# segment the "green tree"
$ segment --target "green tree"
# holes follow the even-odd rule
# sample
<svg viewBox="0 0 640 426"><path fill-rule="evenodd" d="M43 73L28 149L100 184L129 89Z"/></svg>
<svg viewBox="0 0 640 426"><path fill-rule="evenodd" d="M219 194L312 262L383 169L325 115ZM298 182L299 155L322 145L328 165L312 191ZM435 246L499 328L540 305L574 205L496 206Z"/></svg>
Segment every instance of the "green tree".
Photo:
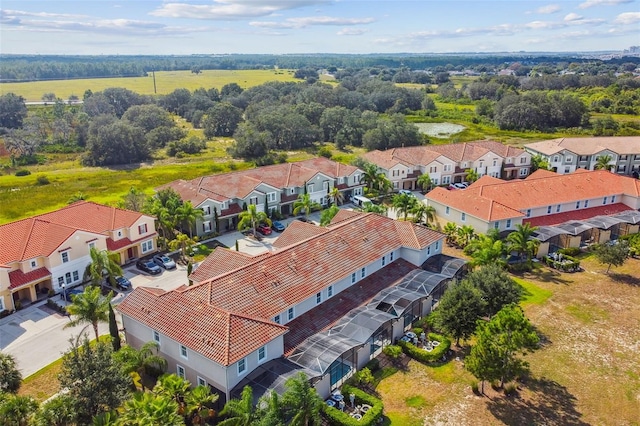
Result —
<svg viewBox="0 0 640 426"><path fill-rule="evenodd" d="M119 426L118 421L118 416L116 410L104 412L93 417L91 425L94 426Z"/></svg>
<svg viewBox="0 0 640 426"><path fill-rule="evenodd" d="M113 308L110 303L109 306L108 317L109 329L113 350L115 353L121 349L121 340L116 320L114 310L113 312Z"/></svg>
<svg viewBox="0 0 640 426"><path fill-rule="evenodd" d="M127 164L144 161L150 158L150 150L145 139L143 130L124 121L115 121L93 130L90 134L87 145L87 150L83 160L84 164L91 166L103 166L110 165ZM94 128L95 121L92 125Z"/></svg>
<svg viewBox="0 0 640 426"><path fill-rule="evenodd" d="M507 250L516 251L520 257L525 256L527 260L527 264L531 267L531 259L537 250L540 243L540 241L532 238L534 232L538 229L536 226L532 226L528 223L516 225L516 230L507 236Z"/></svg>
<svg viewBox="0 0 640 426"><path fill-rule="evenodd" d="M470 266L476 267L493 264L496 264L502 267L506 266L506 258L505 260L506 249L503 242L499 237L499 233L495 230L485 235L479 235L477 239L472 240L464 249L465 253L471 256Z"/></svg>
<svg viewBox="0 0 640 426"><path fill-rule="evenodd" d="M177 402L164 395L159 395L152 393L148 393L136 392L131 399L125 401L122 411L118 420L118 424L124 426L149 426L153 425L180 426L185 425L184 419L178 412L179 407Z"/></svg>
<svg viewBox="0 0 640 426"><path fill-rule="evenodd" d="M142 212L144 208L145 204L147 200L147 196L141 191L132 186L127 193L123 196L121 201L118 202L118 207L134 211Z"/></svg>
<svg viewBox="0 0 640 426"><path fill-rule="evenodd" d="M439 303L438 309L434 313L436 322L441 329L456 339L456 345L459 346L461 339L468 339L474 332L476 328L476 323L484 311L485 307L481 291L472 285L469 281L463 280L450 286L445 292Z"/></svg>
<svg viewBox="0 0 640 426"><path fill-rule="evenodd" d="M522 287L512 279L500 265L496 263L492 263L481 267L471 272L465 279L481 291L485 302L485 307L484 316L492 317L506 305L518 303L522 295Z"/></svg>
<svg viewBox="0 0 640 426"><path fill-rule="evenodd" d="M261 211L257 211L256 205L252 204L247 206L247 210L240 213L238 217L239 217L239 221L237 226L238 230L242 230L252 228L254 237L256 236L257 226L261 223L265 223L271 226L271 221L268 217L266 213Z"/></svg>
<svg viewBox="0 0 640 426"><path fill-rule="evenodd" d="M185 396L188 394L190 386L190 382L187 380L174 374L163 374L158 380L157 384L154 386L153 391L156 395L164 396L175 401L176 403L180 405L184 403Z"/></svg>
<svg viewBox="0 0 640 426"><path fill-rule="evenodd" d="M336 187L334 187L330 190L328 195L330 199L332 204L339 206L340 205L344 202L344 194Z"/></svg>
<svg viewBox="0 0 640 426"><path fill-rule="evenodd" d="M478 180L480 176L479 176L478 172L473 169L469 168L470 169L465 170L465 178L467 182L472 183Z"/></svg>
<svg viewBox="0 0 640 426"><path fill-rule="evenodd" d="M108 280L112 286L115 285L115 277L124 274L119 264L120 257L118 253L114 253L107 250L99 250L93 247L90 250L91 263L88 264L85 270L85 276L91 278L92 285L101 287L103 283L105 272Z"/></svg>
<svg viewBox="0 0 640 426"><path fill-rule="evenodd" d="M362 207L361 211L367 213L374 213L379 214L385 216L387 215L387 209L384 205L380 205L371 203L367 203Z"/></svg>
<svg viewBox="0 0 640 426"><path fill-rule="evenodd" d="M171 241L175 235L175 228L178 223L178 218L177 210L183 202L177 192L171 188L165 188L157 192L154 197L150 198L143 211L156 217L157 228L165 241Z"/></svg>
<svg viewBox="0 0 640 426"><path fill-rule="evenodd" d="M478 341L465 361L468 369L481 380L490 380L499 378L501 382L500 386L526 371L527 363L517 356L521 354L525 354L538 348L539 338L534 328L524 314L521 308L516 303L504 306L489 322L479 322L476 334Z"/></svg>
<svg viewBox="0 0 640 426"><path fill-rule="evenodd" d="M121 118L127 122L144 130L145 135L146 134L158 128L168 129L176 126L176 123L173 119L168 111L154 104L147 104L143 105L136 105L129 107Z"/></svg>
<svg viewBox="0 0 640 426"><path fill-rule="evenodd" d="M531 171L532 173L539 169L546 170L550 170L550 165L546 159L540 155L536 154L531 157Z"/></svg>
<svg viewBox="0 0 640 426"><path fill-rule="evenodd" d="M76 424L76 416L73 410L73 399L67 395L61 395L59 394L41 405L39 409L34 416L33 423L36 426L72 426Z"/></svg>
<svg viewBox="0 0 640 426"><path fill-rule="evenodd" d="M190 201L184 201L176 210L176 215L178 222L189 229L189 237L193 239L193 230L198 220L204 218L204 214L203 209L195 208Z"/></svg>
<svg viewBox="0 0 640 426"><path fill-rule="evenodd" d="M280 397L274 390L261 397L258 406L259 408L257 416L260 420L255 423L256 426L285 426L284 412L284 408L282 405Z"/></svg>
<svg viewBox="0 0 640 426"><path fill-rule="evenodd" d="M250 386L245 386L243 389L240 400L230 399L225 405L220 415L227 418L217 423L220 426L251 426L258 420L253 401L253 392Z"/></svg>
<svg viewBox="0 0 640 426"><path fill-rule="evenodd" d="M207 386L200 385L186 393L185 400L186 408L185 412L189 417L192 424L204 425L207 421L213 417L215 413L211 406L219 399L219 394L212 394L210 388Z"/></svg>
<svg viewBox="0 0 640 426"><path fill-rule="evenodd" d="M417 223L421 223L424 221L427 226L435 220L436 214L435 207L428 205L421 201L417 201L414 207L412 208L411 213L415 222Z"/></svg>
<svg viewBox="0 0 640 426"><path fill-rule="evenodd" d="M67 200L67 204L72 204L78 201L80 201L88 199L89 197L85 194L80 191L79 191L74 194Z"/></svg>
<svg viewBox="0 0 640 426"><path fill-rule="evenodd" d="M611 266L622 266L630 254L630 250L629 243L624 240L620 240L615 244L600 244L596 247L595 254L598 261L604 265L608 265L606 272L608 274Z"/></svg>
<svg viewBox="0 0 640 426"><path fill-rule="evenodd" d="M326 226L330 224L332 220L339 211L340 209L335 205L333 205L327 209L325 209L321 212L320 223L321 226Z"/></svg>
<svg viewBox="0 0 640 426"><path fill-rule="evenodd" d="M22 396L11 394L5 394L3 398L0 401L0 423L4 426L27 426L34 413L36 412L38 405L36 401L30 396Z"/></svg>
<svg viewBox="0 0 640 426"><path fill-rule="evenodd" d="M310 194L301 194L298 198L293 205L293 214L296 215L303 213L307 219L312 211L320 209L323 207L320 204L312 200Z"/></svg>
<svg viewBox="0 0 640 426"><path fill-rule="evenodd" d="M456 241L456 237L458 233L458 228L459 228L457 224L453 222L449 222L444 226L443 231L446 235L446 239L447 243L451 244L455 242Z"/></svg>
<svg viewBox="0 0 640 426"><path fill-rule="evenodd" d="M108 322L108 312L111 300L113 296L111 291L106 297L102 295L99 287L90 286L85 289L84 293L76 295L72 295L72 303L66 308L68 313L75 317L66 324L64 328L73 327L84 323L88 323L92 325L95 335L96 340L99 340L98 327L98 322Z"/></svg>
<svg viewBox="0 0 640 426"><path fill-rule="evenodd" d="M474 229L471 225L464 225L456 229L456 234L455 238L456 242L460 247L465 248L470 242L474 240L477 236Z"/></svg>
<svg viewBox="0 0 640 426"><path fill-rule="evenodd" d="M395 209L399 213L403 215L403 220L407 220L408 215L415 207L418 201L415 197L409 194L405 193L395 194L392 200L392 204Z"/></svg>
<svg viewBox="0 0 640 426"><path fill-rule="evenodd" d="M21 385L22 380L22 376L16 365L14 356L9 354L0 352L0 393L2 392L17 393Z"/></svg>
<svg viewBox="0 0 640 426"><path fill-rule="evenodd" d="M76 414L78 424L90 424L95 415L116 409L128 396L130 380L117 363L112 360L112 349L108 343L97 341L93 344L89 344L89 340L85 337L81 345L72 345L70 351L64 355L59 380L61 388L67 388L69 397L73 400L72 408Z"/></svg>
<svg viewBox="0 0 640 426"><path fill-rule="evenodd" d="M179 250L181 259L182 259L184 263L187 259L190 252L192 246L197 243L197 237L192 238L187 235L182 233L178 233L175 239L169 242L168 246L172 250Z"/></svg>
<svg viewBox="0 0 640 426"><path fill-rule="evenodd" d="M282 402L291 419L288 425L295 426L299 426L320 425L320 413L323 401L304 373L300 373L295 376L289 378L285 383L286 390L282 397Z"/></svg>
<svg viewBox="0 0 640 426"><path fill-rule="evenodd" d="M141 390L145 391L144 378L148 376L157 378L161 374L165 372L167 368L167 361L158 354L159 345L155 342L151 341L146 343L138 350L128 345L123 346L119 351L113 354L114 359L122 368L125 373L131 375L135 383L140 385Z"/></svg>
<svg viewBox="0 0 640 426"><path fill-rule="evenodd" d="M15 129L21 128L23 124L23 120L27 117L27 109L24 98L13 93L7 93L0 96L0 127Z"/></svg>
<svg viewBox="0 0 640 426"><path fill-rule="evenodd" d="M424 192L426 192L431 189L433 183L431 178L429 174L428 173L424 173L419 176L417 180L417 184L421 187Z"/></svg>
<svg viewBox="0 0 640 426"><path fill-rule="evenodd" d="M228 137L233 135L242 119L243 111L227 102L222 102L220 103L216 103L214 106L207 110L206 115L202 121L205 137L210 139L216 136Z"/></svg>
<svg viewBox="0 0 640 426"><path fill-rule="evenodd" d="M613 160L613 159L611 155L601 155L597 157L596 163L594 167L595 170L603 170L612 171L615 166L614 164L610 164Z"/></svg>

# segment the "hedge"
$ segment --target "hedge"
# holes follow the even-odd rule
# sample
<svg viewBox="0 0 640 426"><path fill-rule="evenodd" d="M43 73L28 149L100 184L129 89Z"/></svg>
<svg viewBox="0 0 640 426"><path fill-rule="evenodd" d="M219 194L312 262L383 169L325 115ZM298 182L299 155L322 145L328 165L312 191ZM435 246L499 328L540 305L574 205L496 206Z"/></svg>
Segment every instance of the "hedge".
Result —
<svg viewBox="0 0 640 426"><path fill-rule="evenodd" d="M399 339L398 343L403 349L404 353L412 358L422 362L428 363L440 360L443 356L450 348L451 344L451 340L441 335L429 332L428 337L430 341L438 341L441 343L430 352L425 350L412 344Z"/></svg>
<svg viewBox="0 0 640 426"><path fill-rule="evenodd" d="M362 419L358 421L345 412L337 408L323 404L323 411L329 422L333 426L367 426L375 424L382 417L383 411L383 404L381 400L357 388L347 385L342 385L342 393L345 398L345 404L350 404L349 396L352 392L355 396L355 404L358 405L368 404L372 407L363 415Z"/></svg>

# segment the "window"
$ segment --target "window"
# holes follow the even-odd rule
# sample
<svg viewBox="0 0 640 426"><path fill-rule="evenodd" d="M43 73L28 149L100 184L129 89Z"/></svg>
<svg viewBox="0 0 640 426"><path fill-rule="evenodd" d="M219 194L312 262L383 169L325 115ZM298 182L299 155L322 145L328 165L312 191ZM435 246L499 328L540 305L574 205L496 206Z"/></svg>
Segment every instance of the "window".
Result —
<svg viewBox="0 0 640 426"><path fill-rule="evenodd" d="M96 247L96 246L95 242L91 242L89 243L88 244L89 250L97 248Z"/></svg>
<svg viewBox="0 0 640 426"><path fill-rule="evenodd" d="M282 323L281 322L281 318L279 314L274 317L274 322L278 324Z"/></svg>
<svg viewBox="0 0 640 426"><path fill-rule="evenodd" d="M79 273L76 269L76 271L73 271L73 281L75 282L79 280Z"/></svg>
<svg viewBox="0 0 640 426"><path fill-rule="evenodd" d="M353 285L356 281L356 274L355 272L351 274L351 282Z"/></svg>
<svg viewBox="0 0 640 426"><path fill-rule="evenodd" d="M448 215L450 214L450 207L448 206L446 206L445 210L445 214Z"/></svg>
<svg viewBox="0 0 640 426"><path fill-rule="evenodd" d="M437 171L437 167L435 166L431 166L429 169L429 173L436 173Z"/></svg>
<svg viewBox="0 0 640 426"><path fill-rule="evenodd" d="M526 212L526 217L530 217L531 215L531 209L527 209Z"/></svg>
<svg viewBox="0 0 640 426"><path fill-rule="evenodd" d="M181 378L185 379L185 370L182 366L178 365L177 366L177 375Z"/></svg>
<svg viewBox="0 0 640 426"><path fill-rule="evenodd" d="M438 178L433 178L432 181L433 185L438 185Z"/></svg>
<svg viewBox="0 0 640 426"><path fill-rule="evenodd" d="M331 284L327 289L327 297L332 297L333 293L333 287Z"/></svg>
<svg viewBox="0 0 640 426"><path fill-rule="evenodd" d="M443 176L442 179L442 184L449 184L451 180L451 177L449 176Z"/></svg>
<svg viewBox="0 0 640 426"><path fill-rule="evenodd" d="M640 155L636 154L635 156L634 154L634 160L640 160Z"/></svg>
<svg viewBox="0 0 640 426"><path fill-rule="evenodd" d="M495 159L494 158L492 165L495 167L497 164L497 160Z"/></svg>
<svg viewBox="0 0 640 426"><path fill-rule="evenodd" d="M261 362L265 360L266 358L266 346L265 346L258 348L258 361Z"/></svg>
<svg viewBox="0 0 640 426"><path fill-rule="evenodd" d="M398 170L393 170L392 172L392 176L394 177L398 177L400 175L400 171Z"/></svg>
<svg viewBox="0 0 640 426"><path fill-rule="evenodd" d="M204 222L203 223L203 232L207 233L210 232L211 232L211 221L206 221Z"/></svg>
<svg viewBox="0 0 640 426"><path fill-rule="evenodd" d="M494 222L494 229L499 229L499 221L495 221L497 222Z"/></svg>
<svg viewBox="0 0 640 426"><path fill-rule="evenodd" d="M65 275L65 280L66 284L70 284L74 281L72 281L72 277L70 272L67 272Z"/></svg>
<svg viewBox="0 0 640 426"><path fill-rule="evenodd" d="M295 316L294 307L290 307L287 312L288 320L293 320Z"/></svg>
<svg viewBox="0 0 640 426"><path fill-rule="evenodd" d="M528 169L524 168L523 168L521 169L520 170L520 176L526 176L528 173Z"/></svg>
<svg viewBox="0 0 640 426"><path fill-rule="evenodd" d="M464 221L462 222L466 221L466 213L462 212L461 215L461 221Z"/></svg>
<svg viewBox="0 0 640 426"><path fill-rule="evenodd" d="M5 309L4 304L3 298L0 298L0 311L3 311Z"/></svg>
<svg viewBox="0 0 640 426"><path fill-rule="evenodd" d="M512 164L512 158L507 158L506 161L507 164Z"/></svg>
<svg viewBox="0 0 640 426"><path fill-rule="evenodd" d="M276 192L271 192L267 194L267 201L270 202L276 202Z"/></svg>
<svg viewBox="0 0 640 426"><path fill-rule="evenodd" d="M322 294L323 293L319 292L317 293L316 294L316 304L320 304L322 301Z"/></svg>
<svg viewBox="0 0 640 426"><path fill-rule="evenodd" d="M138 226L138 230L139 234L145 234L147 231L147 225L146 223Z"/></svg>
<svg viewBox="0 0 640 426"><path fill-rule="evenodd" d="M228 201L223 201L221 204L221 210L226 210L228 207Z"/></svg>
<svg viewBox="0 0 640 426"><path fill-rule="evenodd" d="M550 214L552 210L552 206L548 206L547 210L547 214ZM530 210L527 211L530 212ZM526 216L529 217L529 215Z"/></svg>
<svg viewBox="0 0 640 426"><path fill-rule="evenodd" d="M364 267L362 268L361 269L361 278L364 278L366 275L366 268Z"/></svg>
<svg viewBox="0 0 640 426"><path fill-rule="evenodd" d="M207 384L206 380L205 380L199 376L197 378L197 384L198 386L202 386L206 387L207 385Z"/></svg>
<svg viewBox="0 0 640 426"><path fill-rule="evenodd" d="M389 260L391 263L394 259L394 252L390 252L389 259Z"/></svg>
<svg viewBox="0 0 640 426"><path fill-rule="evenodd" d="M160 344L160 336L159 332L155 331L153 331L153 341L154 341L159 344Z"/></svg>
<svg viewBox="0 0 640 426"><path fill-rule="evenodd" d="M431 246L428 246L427 249L427 255L430 255L431 253Z"/></svg>
<svg viewBox="0 0 640 426"><path fill-rule="evenodd" d="M383 256L381 260L381 265L384 266L385 266L386 262L386 256Z"/></svg>
<svg viewBox="0 0 640 426"><path fill-rule="evenodd" d="M565 174L570 173L570 166L565 166L564 171Z"/></svg>
<svg viewBox="0 0 640 426"><path fill-rule="evenodd" d="M141 244L142 253L146 253L153 250L153 240L149 240L144 242Z"/></svg>
<svg viewBox="0 0 640 426"><path fill-rule="evenodd" d="M574 208L579 209L580 205L580 201L577 201L576 203L576 207Z"/></svg>
<svg viewBox="0 0 640 426"><path fill-rule="evenodd" d="M589 160L589 157L587 156L579 156L579 161L581 162L585 162Z"/></svg>
<svg viewBox="0 0 640 426"><path fill-rule="evenodd" d="M31 268L36 268L37 265L37 261L35 260L31 260L30 264L31 266Z"/></svg>
<svg viewBox="0 0 640 426"><path fill-rule="evenodd" d="M257 205L258 201L258 197L253 196L255 197L250 197L249 200L249 204L253 205Z"/></svg>
<svg viewBox="0 0 640 426"><path fill-rule="evenodd" d="M438 251L440 247L439 246L439 241L436 241L435 246L435 250Z"/></svg>
<svg viewBox="0 0 640 426"><path fill-rule="evenodd" d="M444 167L444 171L447 172L451 171L451 165L449 164L445 164Z"/></svg>
<svg viewBox="0 0 640 426"><path fill-rule="evenodd" d="M558 157L557 155L553 157L553 162L558 162L559 160L559 155Z"/></svg>
<svg viewBox="0 0 640 426"><path fill-rule="evenodd" d="M314 183L310 183L309 185L308 183L308 192L314 192Z"/></svg>
<svg viewBox="0 0 640 426"><path fill-rule="evenodd" d="M399 187L399 186L398 182L393 182L393 187L394 189L398 189Z"/></svg>
<svg viewBox="0 0 640 426"><path fill-rule="evenodd" d="M587 208L588 206L588 200L585 200L584 203L584 208Z"/></svg>
<svg viewBox="0 0 640 426"><path fill-rule="evenodd" d="M565 158L565 162L572 162L573 159L572 156L566 156Z"/></svg>
<svg viewBox="0 0 640 426"><path fill-rule="evenodd" d="M58 277L58 286L61 288L64 284L64 277L60 276L62 277Z"/></svg>
<svg viewBox="0 0 640 426"><path fill-rule="evenodd" d="M521 157L520 160L520 164L526 164L527 162L527 158L525 157Z"/></svg>
<svg viewBox="0 0 640 426"><path fill-rule="evenodd" d="M205 216L211 215L211 207L209 205L205 205L202 209L203 212Z"/></svg>
<svg viewBox="0 0 640 426"><path fill-rule="evenodd" d="M511 219L507 219L506 224L506 229L510 229L511 227L512 221Z"/></svg>
<svg viewBox="0 0 640 426"><path fill-rule="evenodd" d="M188 359L188 355L186 346L182 345L180 345L180 353L183 358Z"/></svg>
<svg viewBox="0 0 640 426"><path fill-rule="evenodd" d="M244 358L238 361L237 367L238 371L238 375L241 375L245 373L246 371L246 359Z"/></svg>
<svg viewBox="0 0 640 426"><path fill-rule="evenodd" d="M609 197L605 196L603 199L602 205L603 203L603 205L607 203L607 198Z"/></svg>
<svg viewBox="0 0 640 426"><path fill-rule="evenodd" d="M69 252L67 251L65 251L61 253L61 255L62 263L66 263L69 262Z"/></svg>
<svg viewBox="0 0 640 426"><path fill-rule="evenodd" d="M611 203L615 203L615 199L616 197L617 196L613 195L611 197Z"/></svg>
<svg viewBox="0 0 640 426"><path fill-rule="evenodd" d="M120 229L117 233L117 235L119 238L122 237L122 232Z"/></svg>

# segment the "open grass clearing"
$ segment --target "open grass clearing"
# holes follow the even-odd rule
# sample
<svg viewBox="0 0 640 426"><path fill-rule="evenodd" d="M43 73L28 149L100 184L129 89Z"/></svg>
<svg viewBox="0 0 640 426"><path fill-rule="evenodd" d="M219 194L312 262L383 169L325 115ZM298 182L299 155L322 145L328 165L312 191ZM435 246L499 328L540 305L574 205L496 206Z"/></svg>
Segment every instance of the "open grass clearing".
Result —
<svg viewBox="0 0 640 426"><path fill-rule="evenodd" d="M61 371L62 365L62 357L28 377L24 379L20 388L18 394L22 396L30 396L39 402L41 402L56 394L59 390L59 385L58 376Z"/></svg>

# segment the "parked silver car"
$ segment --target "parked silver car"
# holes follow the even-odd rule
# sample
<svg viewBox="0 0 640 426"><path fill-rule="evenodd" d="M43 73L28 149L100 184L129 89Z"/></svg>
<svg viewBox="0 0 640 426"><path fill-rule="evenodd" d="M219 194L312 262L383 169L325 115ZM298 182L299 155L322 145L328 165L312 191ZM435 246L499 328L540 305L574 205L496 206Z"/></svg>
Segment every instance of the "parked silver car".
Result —
<svg viewBox="0 0 640 426"><path fill-rule="evenodd" d="M172 259L167 256L163 254L158 254L153 257L153 261L159 266L165 269L174 269L176 268L176 264Z"/></svg>

